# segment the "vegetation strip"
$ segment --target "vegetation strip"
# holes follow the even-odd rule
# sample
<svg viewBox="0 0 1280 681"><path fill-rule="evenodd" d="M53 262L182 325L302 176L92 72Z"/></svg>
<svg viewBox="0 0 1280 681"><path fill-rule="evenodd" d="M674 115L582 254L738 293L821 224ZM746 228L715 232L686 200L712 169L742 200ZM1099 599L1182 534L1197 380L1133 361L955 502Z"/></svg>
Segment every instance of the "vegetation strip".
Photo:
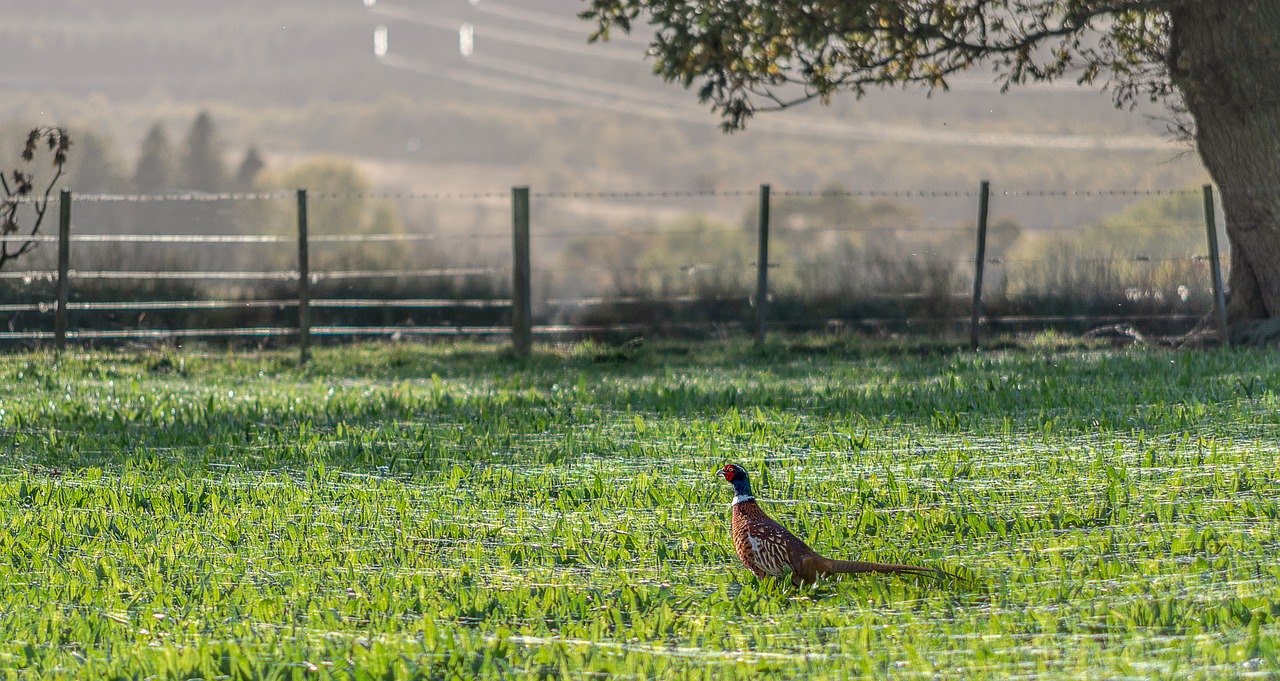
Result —
<svg viewBox="0 0 1280 681"><path fill-rule="evenodd" d="M1117 351L1044 337L1005 350L975 354L937 343L902 344L812 337L773 342L760 351L745 344L607 346L589 343L537 351L525 362L487 344L379 345L317 350L310 366L297 369L291 353L96 353L0 356L0 433L7 453L0 470L0 678L394 678L616 676L632 678L910 678L1247 677L1277 674L1280 596L1277 423L1280 362L1271 352ZM798 589L785 580L757 580L738 564L728 538L728 488L712 473L730 459L744 464L763 507L816 549L831 557L934 565L966 576L954 585L907 577L847 578Z"/></svg>

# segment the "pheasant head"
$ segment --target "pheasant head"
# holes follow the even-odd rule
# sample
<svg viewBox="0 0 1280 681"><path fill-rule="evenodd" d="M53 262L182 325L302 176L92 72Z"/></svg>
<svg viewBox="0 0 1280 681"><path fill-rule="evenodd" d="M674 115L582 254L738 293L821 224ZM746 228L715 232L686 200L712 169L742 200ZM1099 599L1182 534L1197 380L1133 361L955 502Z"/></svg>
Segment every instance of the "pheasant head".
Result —
<svg viewBox="0 0 1280 681"><path fill-rule="evenodd" d="M752 492L747 472L744 468L736 464L727 464L717 473L725 478L724 479L732 484L735 492L733 503L734 504L749 500L754 498Z"/></svg>

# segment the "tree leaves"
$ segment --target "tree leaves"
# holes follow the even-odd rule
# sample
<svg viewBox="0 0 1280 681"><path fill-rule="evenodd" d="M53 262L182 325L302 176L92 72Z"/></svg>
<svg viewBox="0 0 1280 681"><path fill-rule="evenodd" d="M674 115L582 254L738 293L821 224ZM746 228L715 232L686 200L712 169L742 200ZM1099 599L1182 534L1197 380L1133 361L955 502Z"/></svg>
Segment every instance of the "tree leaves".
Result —
<svg viewBox="0 0 1280 681"><path fill-rule="evenodd" d="M42 138L46 142L48 149L52 154L52 162L55 167L61 167L66 163L67 155L71 142L69 134L65 128L55 127L37 127L29 132L21 157L25 161L29 163L33 160L37 148Z"/></svg>
<svg viewBox="0 0 1280 681"><path fill-rule="evenodd" d="M41 195L31 198L35 188L35 174L21 169L14 169L6 176L0 173L0 189L4 195L0 200L0 235L7 236L21 232L20 208L29 204L32 212L31 225L28 234L34 236L42 225L54 187L63 174L71 143L70 135L65 128L43 126L32 129L28 134L20 157L26 163L32 163L43 141L49 153L55 171ZM34 248L36 241L0 242L0 267L12 259L22 255Z"/></svg>
<svg viewBox="0 0 1280 681"><path fill-rule="evenodd" d="M739 130L756 111L785 108L812 99L826 100L839 90L861 95L868 87L910 84L946 89L948 77L985 63L994 66L1004 87L1074 75L1081 84L1105 77L1118 105L1177 97L1164 69L1168 23L1163 1L1031 0L791 0L763 3L750 0L692 3L681 0L595 0L580 16L598 25L591 39L607 39L611 28L628 32L641 17L655 29L651 52L659 77L691 87L723 117L725 130Z"/></svg>

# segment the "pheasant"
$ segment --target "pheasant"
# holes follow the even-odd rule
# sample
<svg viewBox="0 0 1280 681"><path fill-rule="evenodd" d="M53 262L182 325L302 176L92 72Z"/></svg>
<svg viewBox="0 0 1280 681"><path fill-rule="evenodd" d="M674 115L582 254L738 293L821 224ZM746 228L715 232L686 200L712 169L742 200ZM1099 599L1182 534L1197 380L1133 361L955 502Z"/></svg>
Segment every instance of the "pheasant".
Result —
<svg viewBox="0 0 1280 681"><path fill-rule="evenodd" d="M837 560L821 556L762 510L753 497L747 471L737 464L727 464L717 472L733 485L735 494L732 504L731 533L736 553L744 565L759 579L767 575L782 577L790 570L793 583L812 583L819 577L836 574L881 573L899 573L953 577L950 573L928 567L870 562Z"/></svg>

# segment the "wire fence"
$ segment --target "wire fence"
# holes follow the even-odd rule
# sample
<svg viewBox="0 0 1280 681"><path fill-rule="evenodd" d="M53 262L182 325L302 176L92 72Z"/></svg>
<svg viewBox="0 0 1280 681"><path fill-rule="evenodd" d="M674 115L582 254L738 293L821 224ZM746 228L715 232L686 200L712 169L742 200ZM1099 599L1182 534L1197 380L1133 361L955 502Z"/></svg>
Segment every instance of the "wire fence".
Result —
<svg viewBox="0 0 1280 681"><path fill-rule="evenodd" d="M0 275L0 340L27 343L218 340L309 345L310 338L492 336L529 337L763 334L771 330L861 330L972 334L1058 327L1072 330L1121 323L1164 333L1184 331L1214 310L1215 216L1209 191L993 191L984 183L978 191L713 190L640 192L505 192L441 193L293 192L63 195L62 223L33 235L7 234L0 242L42 245Z"/></svg>

